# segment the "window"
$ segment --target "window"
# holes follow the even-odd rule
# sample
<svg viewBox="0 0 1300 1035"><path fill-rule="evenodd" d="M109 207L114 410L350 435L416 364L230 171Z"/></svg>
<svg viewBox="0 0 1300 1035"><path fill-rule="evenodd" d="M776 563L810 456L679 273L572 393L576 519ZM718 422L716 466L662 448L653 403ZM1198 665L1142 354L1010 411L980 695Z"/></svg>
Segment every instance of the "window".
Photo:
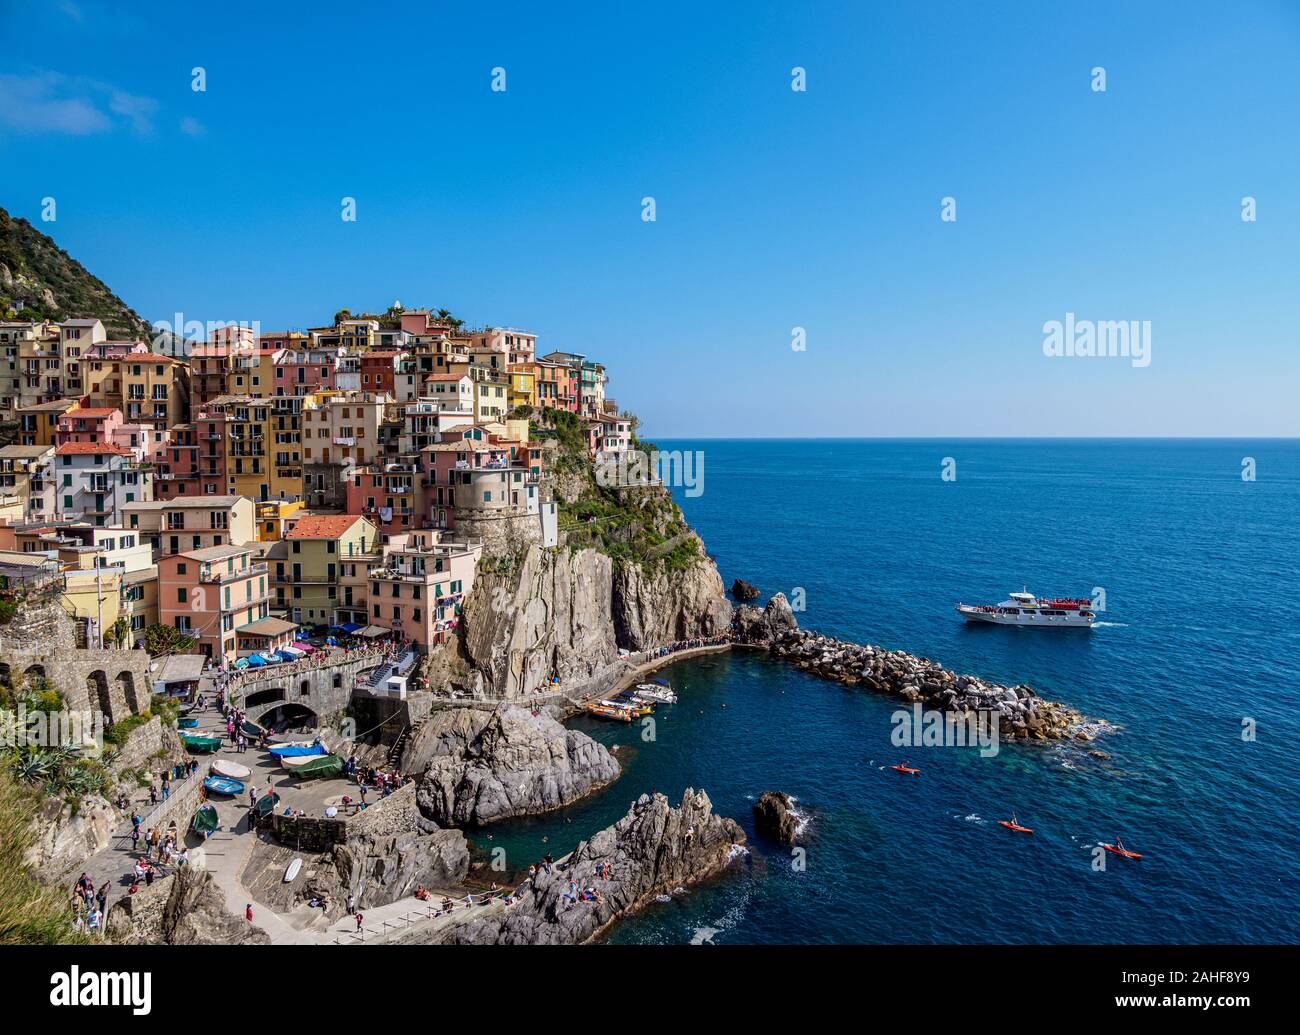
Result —
<svg viewBox="0 0 1300 1035"><path fill-rule="evenodd" d="M187 590L184 586L177 589L177 599L178 603L188 603L188 598Z"/></svg>

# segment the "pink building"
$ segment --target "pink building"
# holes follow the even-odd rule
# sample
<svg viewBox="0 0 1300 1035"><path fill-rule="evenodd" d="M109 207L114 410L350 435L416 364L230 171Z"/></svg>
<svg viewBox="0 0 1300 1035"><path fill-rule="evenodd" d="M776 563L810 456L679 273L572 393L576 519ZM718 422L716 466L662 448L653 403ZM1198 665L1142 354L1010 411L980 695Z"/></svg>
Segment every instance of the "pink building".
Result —
<svg viewBox="0 0 1300 1035"><path fill-rule="evenodd" d="M87 408L77 407L67 411L58 420L55 436L55 446L73 443L115 444L114 433L123 426L123 416L121 410L114 408Z"/></svg>
<svg viewBox="0 0 1300 1035"><path fill-rule="evenodd" d="M275 357L274 383L274 395L302 396L320 391L332 391L338 388L336 373L339 363L339 348L314 348L305 350L286 350Z"/></svg>
<svg viewBox="0 0 1300 1035"><path fill-rule="evenodd" d="M195 651L219 664L231 664L238 658L257 651L274 650L292 644L296 624L267 616L271 596L267 564L259 562L257 552L247 546L225 545L162 556L158 562L159 579L158 602L160 623L174 627L197 641Z"/></svg>
<svg viewBox="0 0 1300 1035"><path fill-rule="evenodd" d="M421 530L395 536L386 544L383 564L369 571L370 620L372 624L392 629L425 649L443 642L448 633L458 626L462 603L473 584L476 564L481 552L481 542L444 542L441 533L435 530Z"/></svg>

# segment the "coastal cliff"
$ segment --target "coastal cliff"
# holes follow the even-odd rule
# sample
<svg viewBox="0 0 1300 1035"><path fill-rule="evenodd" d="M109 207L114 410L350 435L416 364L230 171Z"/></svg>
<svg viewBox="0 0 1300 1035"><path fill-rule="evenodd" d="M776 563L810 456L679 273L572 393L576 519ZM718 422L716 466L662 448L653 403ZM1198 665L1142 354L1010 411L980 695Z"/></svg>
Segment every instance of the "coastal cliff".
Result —
<svg viewBox="0 0 1300 1035"><path fill-rule="evenodd" d="M715 815L706 792L688 789L675 810L664 795L642 795L622 819L580 844L568 858L549 872L541 871L521 890L519 900L502 915L467 922L444 933L438 941L460 944L578 944L595 940L615 922L660 896L719 873L742 851L746 836L733 820ZM585 897L587 889L594 889L595 897Z"/></svg>
<svg viewBox="0 0 1300 1035"><path fill-rule="evenodd" d="M687 639L716 636L728 630L732 611L715 564L701 551L678 567L642 566L630 561L618 561L594 548L541 548L533 545L514 568L484 568L464 605L458 642L469 674L463 679L475 693L509 700L527 696L558 678L558 688L574 697L615 683L629 667L619 658L619 648L635 651Z"/></svg>

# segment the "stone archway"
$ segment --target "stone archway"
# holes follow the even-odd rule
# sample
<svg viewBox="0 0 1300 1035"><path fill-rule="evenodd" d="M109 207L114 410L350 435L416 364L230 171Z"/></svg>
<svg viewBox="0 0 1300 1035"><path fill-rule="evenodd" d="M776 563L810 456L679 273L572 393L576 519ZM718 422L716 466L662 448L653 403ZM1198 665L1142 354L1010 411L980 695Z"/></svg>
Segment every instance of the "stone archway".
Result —
<svg viewBox="0 0 1300 1035"><path fill-rule="evenodd" d="M125 701L129 712L133 715L140 714L142 710L137 695L134 676L132 672L123 669L116 677L116 688L121 699Z"/></svg>
<svg viewBox="0 0 1300 1035"><path fill-rule="evenodd" d="M243 703L243 707L248 710L253 708L285 701L287 696L285 689L276 687L257 691L246 696Z"/></svg>
<svg viewBox="0 0 1300 1035"><path fill-rule="evenodd" d="M260 715L256 721L266 728L277 732L313 730L319 727L319 716L311 709L298 703L285 703L274 706Z"/></svg>
<svg viewBox="0 0 1300 1035"><path fill-rule="evenodd" d="M12 689L12 675L11 666L6 662L0 662L0 687Z"/></svg>
<svg viewBox="0 0 1300 1035"><path fill-rule="evenodd" d="M98 704L99 709L105 718L106 725L112 725L114 721L112 702L106 675L103 670L95 670L88 675L86 681L89 701L92 706Z"/></svg>
<svg viewBox="0 0 1300 1035"><path fill-rule="evenodd" d="M43 665L38 664L34 664L27 667L24 673L24 682L27 689L32 690L41 688L38 684L44 684L47 680L46 670Z"/></svg>

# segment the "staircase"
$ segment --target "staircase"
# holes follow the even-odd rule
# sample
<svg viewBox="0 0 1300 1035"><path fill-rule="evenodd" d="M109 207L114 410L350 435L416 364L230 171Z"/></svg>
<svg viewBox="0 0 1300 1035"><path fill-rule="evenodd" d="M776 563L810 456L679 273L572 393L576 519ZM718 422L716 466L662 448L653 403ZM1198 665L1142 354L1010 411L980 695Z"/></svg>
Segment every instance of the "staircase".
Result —
<svg viewBox="0 0 1300 1035"><path fill-rule="evenodd" d="M419 732L425 720L421 719L417 724L405 726L387 752L386 758L389 765L396 765L400 759L405 746L411 737Z"/></svg>

